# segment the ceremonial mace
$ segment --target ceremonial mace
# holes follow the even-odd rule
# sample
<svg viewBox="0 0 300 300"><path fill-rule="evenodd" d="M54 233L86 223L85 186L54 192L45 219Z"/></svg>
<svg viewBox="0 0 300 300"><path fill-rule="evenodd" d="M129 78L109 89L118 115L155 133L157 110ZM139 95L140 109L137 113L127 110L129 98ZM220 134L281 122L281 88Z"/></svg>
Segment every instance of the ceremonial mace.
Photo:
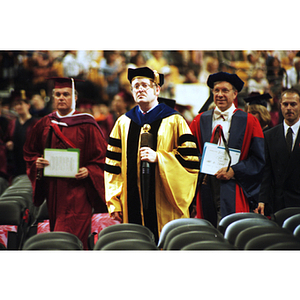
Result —
<svg viewBox="0 0 300 300"><path fill-rule="evenodd" d="M144 209L148 209L149 200L150 186L150 163L146 161L142 161L141 166L141 182L142 200ZM149 124L145 124L142 129L141 138L141 147L148 147L152 148L153 146L153 135L148 131L152 128Z"/></svg>

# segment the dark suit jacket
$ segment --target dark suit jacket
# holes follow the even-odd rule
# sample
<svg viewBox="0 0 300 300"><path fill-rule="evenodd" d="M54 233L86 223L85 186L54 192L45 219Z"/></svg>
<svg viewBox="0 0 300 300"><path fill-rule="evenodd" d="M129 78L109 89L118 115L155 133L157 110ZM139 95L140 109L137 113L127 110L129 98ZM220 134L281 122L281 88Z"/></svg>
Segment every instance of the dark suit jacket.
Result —
<svg viewBox="0 0 300 300"><path fill-rule="evenodd" d="M291 154L289 154L285 140L283 123L264 132L265 140L266 164L264 170L264 174L259 198L260 202L269 203L272 213L286 207L291 207L300 206L300 137L298 132L294 148Z"/></svg>

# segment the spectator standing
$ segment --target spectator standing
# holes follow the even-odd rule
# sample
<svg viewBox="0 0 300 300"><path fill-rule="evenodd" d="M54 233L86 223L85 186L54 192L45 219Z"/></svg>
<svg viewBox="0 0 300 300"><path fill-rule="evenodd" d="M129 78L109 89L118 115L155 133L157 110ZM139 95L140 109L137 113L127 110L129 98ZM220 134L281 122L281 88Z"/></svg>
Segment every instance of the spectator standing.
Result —
<svg viewBox="0 0 300 300"><path fill-rule="evenodd" d="M273 128L265 132L265 147L266 165L264 169L264 174L260 194L260 202L265 204L268 212L273 213L286 207L291 207L300 206L300 141L299 131L300 121L300 95L298 90L294 89L287 89L282 94L280 104L284 121ZM263 205L260 210L265 210Z"/></svg>

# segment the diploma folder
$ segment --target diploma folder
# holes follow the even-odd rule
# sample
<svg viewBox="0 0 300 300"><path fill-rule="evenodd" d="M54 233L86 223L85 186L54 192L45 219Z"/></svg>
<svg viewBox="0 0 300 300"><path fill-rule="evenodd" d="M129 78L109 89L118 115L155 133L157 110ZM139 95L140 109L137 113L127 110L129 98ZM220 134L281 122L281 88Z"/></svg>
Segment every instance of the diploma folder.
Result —
<svg viewBox="0 0 300 300"><path fill-rule="evenodd" d="M229 159L228 155L225 149L225 147L219 146L217 144L211 143L206 142L204 145L200 168L200 172L206 174L211 175L215 175L215 173L219 170L224 167L228 167ZM229 148L229 150L231 158L231 165L233 165L239 162L240 154L240 150Z"/></svg>
<svg viewBox="0 0 300 300"><path fill-rule="evenodd" d="M56 177L75 178L75 174L77 174L79 169L79 165L80 149L75 149L71 148L67 149L59 149L45 148L44 153L44 158L49 161L49 165L44 168L44 176L51 177Z"/></svg>

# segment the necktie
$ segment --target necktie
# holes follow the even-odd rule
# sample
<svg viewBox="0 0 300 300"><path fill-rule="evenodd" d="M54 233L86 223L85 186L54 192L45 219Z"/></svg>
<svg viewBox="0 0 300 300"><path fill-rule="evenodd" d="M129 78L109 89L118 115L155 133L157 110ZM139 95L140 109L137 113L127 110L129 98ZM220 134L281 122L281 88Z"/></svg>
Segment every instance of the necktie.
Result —
<svg viewBox="0 0 300 300"><path fill-rule="evenodd" d="M292 131L291 127L289 127L286 135L286 138L287 146L290 153L292 151L293 137L293 129Z"/></svg>

